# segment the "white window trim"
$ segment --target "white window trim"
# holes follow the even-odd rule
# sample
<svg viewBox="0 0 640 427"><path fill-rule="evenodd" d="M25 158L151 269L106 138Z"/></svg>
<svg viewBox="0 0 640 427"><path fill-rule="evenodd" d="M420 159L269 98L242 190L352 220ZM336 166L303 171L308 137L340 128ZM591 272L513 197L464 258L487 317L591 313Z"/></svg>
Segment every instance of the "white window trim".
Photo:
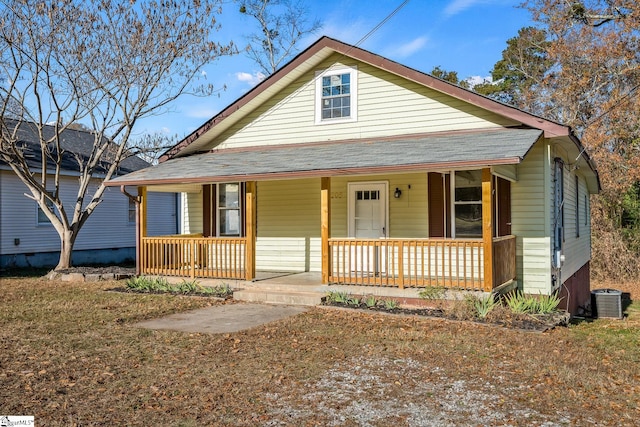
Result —
<svg viewBox="0 0 640 427"><path fill-rule="evenodd" d="M332 68L322 71L317 71L315 74L315 125L323 125L339 123L356 122L357 118L358 103L357 66L343 66L336 68ZM321 106L322 100L322 77L341 74L346 74L350 73L350 109L351 113L350 117L346 117L327 119L322 120L322 110Z"/></svg>
<svg viewBox="0 0 640 427"><path fill-rule="evenodd" d="M215 206L216 221L215 222L216 228L215 233L216 237L221 237L225 238L242 237L243 232L242 219L243 221L242 214L243 199L242 194L242 183L238 181L239 182L230 182L216 183ZM221 210L237 210L239 218L239 231L237 235L222 235L220 232L220 219L221 215L220 214ZM238 208L220 207L220 187L229 184L238 184Z"/></svg>
<svg viewBox="0 0 640 427"><path fill-rule="evenodd" d="M456 226L455 221L456 209L456 205L475 205L482 204L482 199L479 201L461 201L457 202L455 199L456 181L456 173L464 170L449 170L450 182L450 230L451 238L454 239L456 238ZM472 239L482 238L482 236L478 237L464 237Z"/></svg>

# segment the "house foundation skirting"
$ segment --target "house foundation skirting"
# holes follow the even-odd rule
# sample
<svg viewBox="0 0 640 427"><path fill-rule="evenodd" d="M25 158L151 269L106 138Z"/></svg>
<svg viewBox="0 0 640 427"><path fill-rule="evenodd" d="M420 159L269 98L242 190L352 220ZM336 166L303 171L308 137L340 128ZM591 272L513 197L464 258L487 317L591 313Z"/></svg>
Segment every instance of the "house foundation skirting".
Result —
<svg viewBox="0 0 640 427"><path fill-rule="evenodd" d="M127 262L133 263L135 259L135 247L127 247L125 248L114 248L83 250L74 250L72 256L72 265L93 264L119 264ZM0 255L0 268L27 267L54 267L58 263L60 255L60 251L53 251L51 252L23 253L19 254L6 254Z"/></svg>
<svg viewBox="0 0 640 427"><path fill-rule="evenodd" d="M588 262L579 269L579 270L566 280L560 288L559 295L562 299L560 307L567 310L572 315L580 315L584 314L584 309L588 304L590 300L590 263Z"/></svg>

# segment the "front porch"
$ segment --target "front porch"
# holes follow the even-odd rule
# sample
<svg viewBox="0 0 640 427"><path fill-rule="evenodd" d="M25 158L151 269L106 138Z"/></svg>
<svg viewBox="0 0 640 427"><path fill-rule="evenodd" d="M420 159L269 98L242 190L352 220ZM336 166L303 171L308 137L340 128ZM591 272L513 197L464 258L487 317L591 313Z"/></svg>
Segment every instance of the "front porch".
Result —
<svg viewBox="0 0 640 427"><path fill-rule="evenodd" d="M433 286L451 289L489 291L498 286L515 278L515 236L510 235L492 239L489 261L481 239L354 239L334 238L328 239L328 256L330 260L328 274L323 271L316 274L319 284L354 285L373 287L418 288ZM255 260L247 259L247 238L219 238L190 235L179 236L142 237L140 252L139 274L186 277L204 279L222 279L252 282L261 280L253 268L247 268L247 264L255 264ZM487 275L487 260L492 273Z"/></svg>
<svg viewBox="0 0 640 427"><path fill-rule="evenodd" d="M319 271L322 284L392 288L418 288L431 287L487 292L516 278L516 237L499 224L508 222L504 217L500 222L496 218L500 205L496 196L496 183L500 181L488 167L479 171L478 196L482 200L477 202L479 218L474 238L453 238L449 236L449 219L440 221L440 234L436 234L437 221L430 220L434 233L417 232L418 238L399 238L387 233L389 220L376 223L384 231L379 238L350 237L352 232L345 233L344 220L334 221L334 225L342 225L334 237L331 229L333 215L345 217L346 203L339 197L347 186L344 180L332 194L332 177L321 177L317 188L319 215L312 221L313 213L307 209L306 216L282 222L276 227L272 222L287 208L280 204L265 200L284 193L276 191L261 192L261 212L271 212L261 220L261 238L265 243L265 234L272 238L284 235L272 233L275 228L282 234L300 222L307 223L303 231L310 234L315 227L317 239L313 243L307 238L303 248L297 243L278 255L278 241L257 248L257 181L246 181L234 186L232 210L222 210L204 205L203 222L204 232L169 236L147 236L146 187L138 187L138 274L251 281L256 279L256 264L264 270L274 270L274 258L282 270L300 271ZM216 237L211 233L221 225L222 212L229 213L235 211L237 237ZM299 255L299 251L316 256L313 266L307 261L306 266L294 265L291 258ZM204 201L216 200L215 188L204 184L202 195ZM385 199L387 193L384 187L373 200ZM453 216L446 202L442 213ZM436 183L449 184L438 175ZM291 180L286 189L290 192L295 186ZM290 238L279 242L289 244L295 240ZM397 229L403 227L397 221L392 223ZM207 218L212 218L215 224L207 225ZM337 205L332 213L332 201ZM264 262L265 257L270 259L269 263ZM406 233L413 234L411 227Z"/></svg>

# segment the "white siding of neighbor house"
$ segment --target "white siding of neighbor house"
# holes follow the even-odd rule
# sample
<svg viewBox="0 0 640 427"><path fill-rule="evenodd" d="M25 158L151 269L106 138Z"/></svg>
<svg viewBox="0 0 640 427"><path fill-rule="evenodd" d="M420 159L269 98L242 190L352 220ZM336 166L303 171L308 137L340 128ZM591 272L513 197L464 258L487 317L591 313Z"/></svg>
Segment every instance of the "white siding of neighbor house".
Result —
<svg viewBox="0 0 640 427"><path fill-rule="evenodd" d="M59 235L51 224L37 224L37 203L24 195L29 192L26 186L10 171L0 171L0 247L2 255L60 251ZM101 202L79 232L73 250L84 250L135 247L135 223L129 223L129 199L116 188L107 188ZM149 193L149 234L171 234L176 232L177 224L175 214L176 197L171 193ZM77 193L77 177L63 176L61 180L61 198L69 214L73 208ZM15 245L14 239L20 239L19 245ZM135 189L129 189L132 194Z"/></svg>
<svg viewBox="0 0 640 427"><path fill-rule="evenodd" d="M550 171L548 150L550 146L542 140L537 142L525 159L518 167L518 181L511 184L512 194L512 234L517 235L516 242L517 277L520 286L526 293L549 293L551 281L551 252L549 208L550 203L549 194Z"/></svg>
<svg viewBox="0 0 640 427"><path fill-rule="evenodd" d="M472 129L485 129L518 124L510 120L372 66L350 60L342 64L343 58L335 54L314 70L302 76L285 89L232 126L216 139L216 144L221 143L220 148L230 148L336 140L404 135L417 133ZM341 65L357 66L358 92L358 121L315 125L315 107L316 103L314 78L315 72Z"/></svg>

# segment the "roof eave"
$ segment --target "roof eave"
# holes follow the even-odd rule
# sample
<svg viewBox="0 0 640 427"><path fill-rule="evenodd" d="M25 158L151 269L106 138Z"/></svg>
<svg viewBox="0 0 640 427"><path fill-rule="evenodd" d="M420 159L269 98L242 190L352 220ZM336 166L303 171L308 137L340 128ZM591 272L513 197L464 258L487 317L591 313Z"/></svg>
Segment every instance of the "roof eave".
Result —
<svg viewBox="0 0 640 427"><path fill-rule="evenodd" d="M105 182L105 186L148 186L157 185L207 183L237 181L258 181L331 177L350 175L366 175L416 172L430 170L477 168L503 165L518 164L522 162L522 157L511 157L501 159L429 163L365 167L359 167L336 169L323 169L304 171L269 173L234 175L203 176L192 178L179 178L144 180L127 180L126 176Z"/></svg>

